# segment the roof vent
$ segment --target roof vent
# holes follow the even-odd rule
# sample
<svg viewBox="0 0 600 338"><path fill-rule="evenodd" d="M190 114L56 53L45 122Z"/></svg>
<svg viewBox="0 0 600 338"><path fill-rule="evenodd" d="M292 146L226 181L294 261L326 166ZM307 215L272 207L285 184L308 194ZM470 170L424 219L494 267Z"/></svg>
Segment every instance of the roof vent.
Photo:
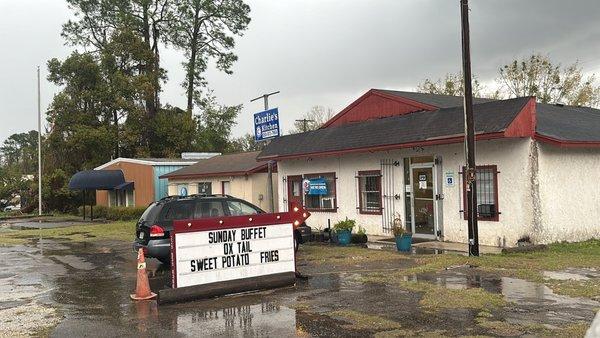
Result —
<svg viewBox="0 0 600 338"><path fill-rule="evenodd" d="M211 158L215 156L221 155L221 153L215 152L184 152L181 154L181 158L185 160L200 160L207 159Z"/></svg>
<svg viewBox="0 0 600 338"><path fill-rule="evenodd" d="M564 107L565 105L565 103L559 102L554 102L553 105L560 107Z"/></svg>

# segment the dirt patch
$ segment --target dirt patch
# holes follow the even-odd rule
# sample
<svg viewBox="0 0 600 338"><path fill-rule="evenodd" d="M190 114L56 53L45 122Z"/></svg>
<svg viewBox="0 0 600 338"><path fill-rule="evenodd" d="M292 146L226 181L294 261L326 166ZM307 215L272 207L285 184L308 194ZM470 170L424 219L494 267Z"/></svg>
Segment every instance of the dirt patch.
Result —
<svg viewBox="0 0 600 338"><path fill-rule="evenodd" d="M48 331L54 327L59 323L59 316L54 308L43 306L34 302L28 304L0 310L0 337L31 336L45 335L43 333Z"/></svg>
<svg viewBox="0 0 600 338"><path fill-rule="evenodd" d="M345 327L357 330L378 331L398 329L402 327L400 323L382 317L351 310L338 310L327 314L331 317L344 320L348 323Z"/></svg>

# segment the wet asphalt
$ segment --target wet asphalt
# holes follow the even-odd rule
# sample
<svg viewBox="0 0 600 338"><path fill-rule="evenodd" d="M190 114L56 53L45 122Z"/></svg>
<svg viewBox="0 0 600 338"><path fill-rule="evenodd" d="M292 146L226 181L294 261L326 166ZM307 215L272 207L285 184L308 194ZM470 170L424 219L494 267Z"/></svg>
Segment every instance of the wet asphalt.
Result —
<svg viewBox="0 0 600 338"><path fill-rule="evenodd" d="M108 337L139 336L237 336L260 337L316 336L359 337L375 334L375 330L354 327L345 321L328 314L338 310L351 310L391 319L401 324L406 332L441 332L445 335L484 335L490 332L475 323L479 311L464 309L441 310L434 312L425 312L419 309L421 294L380 284L358 282L355 277L365 269L402 268L410 259L367 267L358 265L338 267L332 267L303 262L300 251L299 269L310 278L298 280L296 286L274 290L244 294L178 304L157 305L156 301L132 302L129 297L135 286L136 270L136 256L129 243L115 242L73 243L41 239L27 246L0 247L0 310L26 308L34 304L55 309L55 313L46 317L48 321L55 320L57 324L44 331L36 331L36 317L30 325L35 332L55 337L95 336ZM410 280L422 280L452 289L482 288L490 292L502 294L512 305L493 313L495 318L511 323L535 322L552 328L580 321L592 322L600 302L556 295L546 286L517 279L475 273L464 267L436 274L412 276ZM166 286L170 281L169 268L149 258L148 265L151 287L155 291Z"/></svg>

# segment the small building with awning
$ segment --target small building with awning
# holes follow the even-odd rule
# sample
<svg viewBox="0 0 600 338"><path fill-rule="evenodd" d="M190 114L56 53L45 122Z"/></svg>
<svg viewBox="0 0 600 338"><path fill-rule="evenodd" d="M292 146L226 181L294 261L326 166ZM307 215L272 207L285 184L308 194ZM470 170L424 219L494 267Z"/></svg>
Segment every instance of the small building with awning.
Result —
<svg viewBox="0 0 600 338"><path fill-rule="evenodd" d="M258 156L260 161L277 160L279 179L279 207L283 212L293 202L301 203L312 213L307 225L319 229L347 218L354 219L369 234L391 236L393 224L401 224L416 237L464 243L468 241L466 191L464 176L464 117L461 97L387 90L372 89L357 99L317 130L275 138ZM600 191L596 184L600 179L600 110L592 108L538 103L534 96L502 100L476 99L473 106L476 138L477 189L479 234L480 244L500 246L514 246L519 239L529 238L535 242L577 241L600 237Z"/></svg>
<svg viewBox="0 0 600 338"><path fill-rule="evenodd" d="M239 153L220 155L160 176L160 178L168 180L168 187L169 195L216 194L222 194L229 195L246 200L265 210L269 208L267 197L268 161L257 161L258 152ZM277 174L275 171L272 176L275 202L277 200ZM277 202L274 206L277 210Z"/></svg>
<svg viewBox="0 0 600 338"><path fill-rule="evenodd" d="M109 207L119 206L124 207L136 206L137 207L144 207L155 201L160 199L168 195L167 186L167 180L158 178L162 175L191 165L203 159L189 159L142 158L117 158L96 168L91 172L97 172L100 176L102 172L121 171L124 177L124 181L107 189L97 189L96 194L96 204Z"/></svg>

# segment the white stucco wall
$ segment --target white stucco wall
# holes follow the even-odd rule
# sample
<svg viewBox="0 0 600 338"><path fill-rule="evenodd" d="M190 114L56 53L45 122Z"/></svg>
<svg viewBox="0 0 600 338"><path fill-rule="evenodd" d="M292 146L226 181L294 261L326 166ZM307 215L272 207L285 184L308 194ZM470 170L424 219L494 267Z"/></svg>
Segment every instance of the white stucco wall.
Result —
<svg viewBox="0 0 600 338"><path fill-rule="evenodd" d="M538 215L540 225L537 230L532 234L537 242L546 243L561 241L579 241L594 238L600 238L600 149L562 148L541 143L538 145L539 155L539 186L540 208Z"/></svg>
<svg viewBox="0 0 600 338"><path fill-rule="evenodd" d="M286 176L328 172L335 172L338 178L336 182L338 212L313 212L307 223L314 228L326 228L328 218L332 224L346 217L357 220L357 224L365 228L368 234L385 235L382 226L382 216L359 214L357 196L358 192L356 175L358 171L381 169L380 159L391 159L400 161L401 165L394 170L394 193L403 196L393 204L404 222L405 218L404 201L403 158L417 156L442 156L442 166L438 169L443 176L445 172L453 172L456 179L454 187L440 186L438 192L444 194L444 199L441 203L443 210L442 239L448 241L467 242L467 224L462 215L462 182L458 177L464 162L462 143L452 145L434 146L417 149L407 149L329 157L319 157L310 159L286 160L278 162L279 180L280 211L287 209L287 187L283 180ZM477 157L479 165L497 165L500 173L498 177L499 195L499 207L501 214L498 222L479 221L479 235L481 244L492 245L514 245L519 237L529 232L532 222L532 206L529 152L532 140L528 139L477 141Z"/></svg>
<svg viewBox="0 0 600 338"><path fill-rule="evenodd" d="M169 179L168 189L170 195L177 195L178 191L177 187L181 184L188 184L188 194L194 194L198 193L198 182L211 182L212 186L212 193L217 194L222 193L221 181L230 181L231 195L235 197L243 199L252 203L264 210L268 210L267 193L267 183L268 173L257 173L246 176L223 176L188 179ZM277 181L278 183L277 173L273 173L273 177L275 196L277 201ZM277 207L277 202L275 206Z"/></svg>

